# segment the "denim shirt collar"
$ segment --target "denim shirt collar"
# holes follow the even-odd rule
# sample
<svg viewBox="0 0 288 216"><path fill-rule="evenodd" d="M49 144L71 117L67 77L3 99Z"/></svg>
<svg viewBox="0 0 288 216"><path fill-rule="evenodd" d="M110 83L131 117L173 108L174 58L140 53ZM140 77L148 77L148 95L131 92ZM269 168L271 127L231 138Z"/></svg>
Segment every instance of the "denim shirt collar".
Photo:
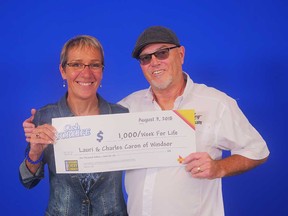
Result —
<svg viewBox="0 0 288 216"><path fill-rule="evenodd" d="M68 105L67 100L68 92L60 99L59 103L58 101L60 114L62 116L70 117L75 116L71 111ZM103 114L112 114L112 111L110 106L108 102L104 99L97 93L96 96L98 99L98 104L100 111L100 115Z"/></svg>

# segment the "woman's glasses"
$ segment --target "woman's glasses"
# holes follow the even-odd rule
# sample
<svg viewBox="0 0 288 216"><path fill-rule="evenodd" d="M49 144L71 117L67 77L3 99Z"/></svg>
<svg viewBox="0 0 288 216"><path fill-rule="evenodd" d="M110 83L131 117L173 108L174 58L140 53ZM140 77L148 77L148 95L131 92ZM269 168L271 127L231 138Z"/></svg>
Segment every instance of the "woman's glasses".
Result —
<svg viewBox="0 0 288 216"><path fill-rule="evenodd" d="M169 51L172 49L180 47L181 46L173 46L175 47L165 48L161 49L155 52L150 54L146 54L138 57L138 61L139 60L141 65L146 65L150 63L152 58L152 54L153 55L159 60L164 60L168 58L169 56Z"/></svg>
<svg viewBox="0 0 288 216"><path fill-rule="evenodd" d="M91 71L96 72L100 71L104 66L103 65L99 63L95 63L87 65L86 64L74 62L75 63L69 63L65 64L72 68L73 71L77 72L81 72L85 69L86 65Z"/></svg>

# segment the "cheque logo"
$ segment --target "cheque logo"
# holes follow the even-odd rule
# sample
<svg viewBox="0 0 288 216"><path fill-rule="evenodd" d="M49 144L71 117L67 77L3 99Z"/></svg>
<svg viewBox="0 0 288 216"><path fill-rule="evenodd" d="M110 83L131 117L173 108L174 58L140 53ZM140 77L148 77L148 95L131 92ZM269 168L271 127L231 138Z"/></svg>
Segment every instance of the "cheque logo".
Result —
<svg viewBox="0 0 288 216"><path fill-rule="evenodd" d="M65 170L68 171L78 171L78 161L76 160L65 160Z"/></svg>
<svg viewBox="0 0 288 216"><path fill-rule="evenodd" d="M62 132L60 130L57 135L57 139L65 139L78 137L89 136L91 135L91 128L81 128L79 124L77 123L73 124L69 124L65 125Z"/></svg>
<svg viewBox="0 0 288 216"><path fill-rule="evenodd" d="M176 160L181 164L182 164L184 160L184 158L179 155L178 159Z"/></svg>

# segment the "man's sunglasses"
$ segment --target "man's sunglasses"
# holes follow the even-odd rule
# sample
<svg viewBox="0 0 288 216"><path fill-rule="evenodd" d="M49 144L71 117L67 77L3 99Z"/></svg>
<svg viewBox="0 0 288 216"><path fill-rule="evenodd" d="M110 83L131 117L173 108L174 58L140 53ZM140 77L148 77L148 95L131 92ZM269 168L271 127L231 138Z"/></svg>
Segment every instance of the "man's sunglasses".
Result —
<svg viewBox="0 0 288 216"><path fill-rule="evenodd" d="M138 57L138 59L141 65L146 65L150 63L152 58L152 54L153 55L159 60L164 60L168 58L169 56L169 51L172 49L180 47L181 46L173 46L175 47L164 48L157 51L153 53L149 54L142 55Z"/></svg>

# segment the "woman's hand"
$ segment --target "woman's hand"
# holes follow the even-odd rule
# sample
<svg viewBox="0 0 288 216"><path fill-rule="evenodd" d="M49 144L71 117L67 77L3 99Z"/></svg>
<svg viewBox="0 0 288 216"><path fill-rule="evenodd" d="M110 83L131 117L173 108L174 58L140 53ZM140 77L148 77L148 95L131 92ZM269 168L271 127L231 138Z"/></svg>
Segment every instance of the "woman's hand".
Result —
<svg viewBox="0 0 288 216"><path fill-rule="evenodd" d="M31 109L31 116L23 122L22 126L23 126L24 131L27 143L28 142L30 142L31 135L33 130L35 129L35 125L33 124L33 120L35 116L36 110L37 109Z"/></svg>
<svg viewBox="0 0 288 216"><path fill-rule="evenodd" d="M37 109L31 109L31 116L23 122L23 127L27 143L28 142L30 142L29 157L32 161L37 161L41 156L44 150L49 144L53 144L55 142L56 136L56 131L54 127L48 124L41 125L37 127L33 124L33 120L35 116L36 110ZM31 171L33 169L29 165L30 169ZM33 171L35 171L34 168Z"/></svg>
<svg viewBox="0 0 288 216"><path fill-rule="evenodd" d="M37 127L32 130L30 138L29 137L30 143L30 148L29 157L31 153L33 155L38 155L40 156L44 150L49 144L53 144L55 142L56 136L56 132L55 128L51 125L47 124L45 124Z"/></svg>

